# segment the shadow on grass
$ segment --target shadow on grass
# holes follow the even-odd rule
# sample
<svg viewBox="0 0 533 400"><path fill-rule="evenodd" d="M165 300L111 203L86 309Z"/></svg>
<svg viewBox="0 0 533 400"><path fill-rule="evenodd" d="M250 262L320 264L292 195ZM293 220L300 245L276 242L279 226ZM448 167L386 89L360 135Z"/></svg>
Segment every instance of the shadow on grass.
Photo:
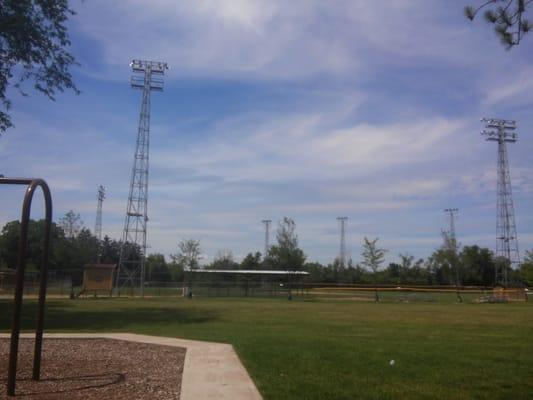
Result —
<svg viewBox="0 0 533 400"><path fill-rule="evenodd" d="M156 329L170 324L198 324L210 322L219 318L218 313L213 310L179 307L160 307L155 304L148 303L139 307L135 307L113 303L114 307L104 302L94 302L90 304L77 302L74 303L63 302L59 303L51 302L46 305L45 318L45 331L55 330L68 331L121 331L138 327L148 327ZM23 306L21 325L21 330L30 330L34 329L37 312L37 302L26 302ZM0 300L0 330L5 332L11 329L12 309L12 302L5 300Z"/></svg>

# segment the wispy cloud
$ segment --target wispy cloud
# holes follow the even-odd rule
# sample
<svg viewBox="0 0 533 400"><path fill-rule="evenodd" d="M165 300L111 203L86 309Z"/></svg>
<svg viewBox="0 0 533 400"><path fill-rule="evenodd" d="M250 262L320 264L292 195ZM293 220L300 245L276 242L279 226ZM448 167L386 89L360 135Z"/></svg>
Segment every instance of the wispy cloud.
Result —
<svg viewBox="0 0 533 400"><path fill-rule="evenodd" d="M533 56L526 44L506 53L485 24L468 22L462 15L463 4L433 0L400 0L388 3L361 1L304 2L199 0L178 2L169 0L110 2L95 0L74 4L78 13L70 22L74 52L83 65L75 74L83 89L82 96L62 96L53 104L37 96L14 100L16 129L0 138L0 174L44 176L53 187L56 217L71 209L81 213L88 228L93 228L96 186L103 183L109 190L104 206L104 233L121 238L138 116L139 96L128 91L129 61L133 58L164 60L170 64L165 93L153 97L149 218L149 251L175 252L178 240L188 237L200 239L209 258L224 248L240 255L263 248L261 219L295 218L301 243L311 260L332 261L338 250L337 215L348 215L349 249L357 260L363 235L378 236L391 255L404 251L426 257L440 242L440 230L446 223L442 209L452 206L461 208L458 229L465 241L491 245L494 227L496 148L479 137L481 116L518 118L520 133L518 145L509 146L513 189L517 199L517 222L522 248L531 248L532 167L531 64ZM19 216L17 192L11 191L1 198L0 224Z"/></svg>

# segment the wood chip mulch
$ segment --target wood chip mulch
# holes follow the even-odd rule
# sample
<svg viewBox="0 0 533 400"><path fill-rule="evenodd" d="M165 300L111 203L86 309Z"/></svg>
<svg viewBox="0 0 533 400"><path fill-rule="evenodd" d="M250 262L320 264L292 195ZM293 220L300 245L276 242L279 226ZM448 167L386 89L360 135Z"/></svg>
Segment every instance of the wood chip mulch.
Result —
<svg viewBox="0 0 533 400"><path fill-rule="evenodd" d="M186 350L182 348L139 343L108 339L44 339L40 381L31 380L34 341L29 339L20 339L16 393L16 397L7 397L6 392L9 351L9 339L0 339L0 399L8 398L35 399L137 399L142 400L179 399L185 354Z"/></svg>

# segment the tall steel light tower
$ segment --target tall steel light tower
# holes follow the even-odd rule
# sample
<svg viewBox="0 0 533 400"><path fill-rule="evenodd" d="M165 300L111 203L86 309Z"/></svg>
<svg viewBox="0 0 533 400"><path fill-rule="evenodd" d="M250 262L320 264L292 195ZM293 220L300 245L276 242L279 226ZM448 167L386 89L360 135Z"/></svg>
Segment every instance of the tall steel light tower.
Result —
<svg viewBox="0 0 533 400"><path fill-rule="evenodd" d="M496 246L496 256L500 257L505 260L511 268L517 267L520 263L514 214L514 207L513 203L509 168L506 143L513 143L517 141L516 125L516 121L487 118L481 120L485 123L485 128L481 133L486 136L488 141L496 141L498 145L497 182L497 223ZM495 278L495 283L500 283L507 286L507 265L496 265Z"/></svg>
<svg viewBox="0 0 533 400"><path fill-rule="evenodd" d="M448 208L444 210L444 211L449 214L449 221L450 227L449 231L450 239L453 243L455 247L456 245L456 239L455 220L456 216L459 210L456 208Z"/></svg>
<svg viewBox="0 0 533 400"><path fill-rule="evenodd" d="M456 284L458 287L460 283L459 274L459 269L457 263L456 257L458 256L457 251L458 251L457 244L455 224L455 219L459 210L456 208L448 208L444 210L449 216L449 222L450 226L449 231L449 236L448 238L450 242L451 249L453 253L454 259L454 263L453 267L455 271L456 279Z"/></svg>
<svg viewBox="0 0 533 400"><path fill-rule="evenodd" d="M345 267L346 263L346 254L345 233L345 227L348 217L337 217L338 222L339 220L340 228L340 243L339 260L341 267Z"/></svg>
<svg viewBox="0 0 533 400"><path fill-rule="evenodd" d="M96 216L94 233L96 238L99 240L103 239L102 238L102 204L105 197L106 188L104 186L100 185L97 190L97 209Z"/></svg>
<svg viewBox="0 0 533 400"><path fill-rule="evenodd" d="M264 248L264 252L263 259L266 259L269 249L270 249L269 236L271 221L272 220L262 220L261 222L264 224L265 228Z"/></svg>
<svg viewBox="0 0 533 400"><path fill-rule="evenodd" d="M149 159L150 100L151 90L163 91L163 76L168 67L168 63L138 60L133 60L130 65L134 73L131 79L131 87L142 90L142 99L137 138L128 199L116 284L117 289L127 286L139 286L141 297L144 292L145 261L146 251L146 237L148 217L147 213L148 191Z"/></svg>

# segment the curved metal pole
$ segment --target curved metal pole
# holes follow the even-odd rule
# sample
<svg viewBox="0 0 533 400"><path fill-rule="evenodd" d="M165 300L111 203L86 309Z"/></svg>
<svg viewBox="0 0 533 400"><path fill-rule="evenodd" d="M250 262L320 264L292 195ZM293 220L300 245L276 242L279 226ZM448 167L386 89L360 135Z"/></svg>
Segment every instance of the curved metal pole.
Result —
<svg viewBox="0 0 533 400"><path fill-rule="evenodd" d="M0 178L0 184L27 184L22 210L17 266L16 273L16 280L12 328L10 348L7 391L8 395L13 396L15 392L20 325L24 280L24 275L26 260L27 240L31 206L36 187L41 187L44 196L45 204L45 234L43 244L42 261L41 265L39 299L34 354L33 379L38 381L40 374L40 367L42 344L44 313L44 309L46 294L49 248L52 217L52 204L50 191L46 182L41 179L9 178Z"/></svg>

